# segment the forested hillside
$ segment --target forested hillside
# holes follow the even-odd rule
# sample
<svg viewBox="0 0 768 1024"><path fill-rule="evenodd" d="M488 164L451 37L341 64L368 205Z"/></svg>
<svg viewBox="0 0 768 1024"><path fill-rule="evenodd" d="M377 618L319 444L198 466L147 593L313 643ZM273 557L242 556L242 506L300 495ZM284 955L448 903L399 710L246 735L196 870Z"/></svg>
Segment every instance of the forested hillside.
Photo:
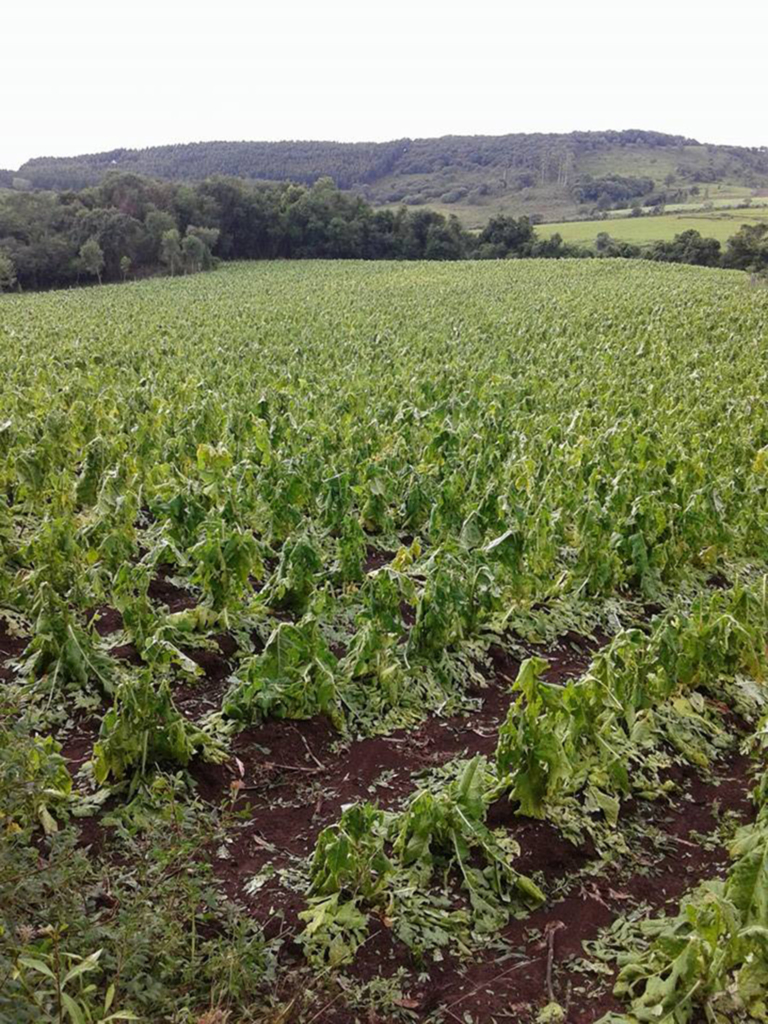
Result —
<svg viewBox="0 0 768 1024"><path fill-rule="evenodd" d="M292 181L309 185L322 177L331 177L339 188L358 192L375 205L399 204L447 207L471 227L497 213L537 215L547 219L565 219L597 210L631 206L683 202L703 194L709 186L719 183L749 189L768 188L768 149L702 144L693 139L649 131L630 130L560 134L513 134L501 136L450 136L434 139L404 139L383 143L285 142L209 142L112 151L69 158L38 158L30 160L4 183L18 188L79 189L98 183L107 171L119 169L171 180L202 180L216 173L266 181Z"/></svg>

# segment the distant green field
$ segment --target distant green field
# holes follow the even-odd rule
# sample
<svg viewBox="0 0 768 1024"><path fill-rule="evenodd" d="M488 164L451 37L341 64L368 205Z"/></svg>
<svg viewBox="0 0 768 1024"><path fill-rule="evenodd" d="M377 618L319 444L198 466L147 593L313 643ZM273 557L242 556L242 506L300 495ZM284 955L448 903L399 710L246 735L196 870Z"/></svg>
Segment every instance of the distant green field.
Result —
<svg viewBox="0 0 768 1024"><path fill-rule="evenodd" d="M579 221L543 224L536 227L540 237L548 237L558 232L566 242L591 246L600 232L606 232L615 239L640 244L650 243L661 240L670 240L677 234L690 229L698 230L703 236L716 238L724 244L730 236L736 233L742 224L768 222L768 208L757 211L745 210L724 210L704 212L693 214L670 214L654 217L616 217L604 220Z"/></svg>
<svg viewBox="0 0 768 1024"><path fill-rule="evenodd" d="M548 223L539 227L540 234L547 235L558 229L566 240L589 243L600 230L607 230L616 237L641 241L652 241L669 237L691 226L722 240L733 234L730 224L705 230L698 225L688 225L675 229L670 225L660 223L668 218L653 218L654 231L646 236L635 218L631 231L640 231L639 235L625 235L622 229L602 226L607 222L601 220L574 222L570 219L578 214L572 199L566 197L563 189L551 186L512 195L493 196L476 205L461 203L447 204L432 200L423 205L446 216L456 215L467 230L481 230L492 217L501 215L518 216L536 213L544 216ZM710 220L724 212L726 216L736 218L739 224L768 218L768 196L755 196L753 189L727 183L718 183L702 188L702 194L690 202L667 205L667 214L684 215L686 220L693 218ZM630 217L631 210L615 210L609 213L609 224ZM753 210L733 209L737 204L749 198L753 201ZM384 203L381 208L397 209L401 203ZM537 209L531 209L532 201L529 192L535 192ZM713 209L701 210L706 202ZM557 217L569 217L564 221L558 221ZM599 224L593 234L591 227ZM579 234L571 234L578 228Z"/></svg>

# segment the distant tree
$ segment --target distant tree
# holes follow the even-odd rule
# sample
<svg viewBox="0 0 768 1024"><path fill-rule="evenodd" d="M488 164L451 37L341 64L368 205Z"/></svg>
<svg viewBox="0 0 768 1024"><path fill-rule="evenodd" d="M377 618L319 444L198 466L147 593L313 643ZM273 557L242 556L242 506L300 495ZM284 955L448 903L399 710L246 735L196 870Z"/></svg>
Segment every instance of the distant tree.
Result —
<svg viewBox="0 0 768 1024"><path fill-rule="evenodd" d="M483 251L488 255L492 254L497 258L501 258L511 254L522 256L535 240L535 232L528 217L522 217L517 220L511 217L501 216L491 219L481 233L478 239L479 247L489 247Z"/></svg>
<svg viewBox="0 0 768 1024"><path fill-rule="evenodd" d="M98 242L95 238L90 238L80 248L79 253L82 265L85 271L89 274L97 277L99 284L102 284L102 271L104 267L104 254Z"/></svg>
<svg viewBox="0 0 768 1024"><path fill-rule="evenodd" d="M613 238L606 232L601 232L596 236L595 249L598 255L602 257L623 258L632 259L641 257L642 252L640 248L627 242L617 240Z"/></svg>
<svg viewBox="0 0 768 1024"><path fill-rule="evenodd" d="M198 239L203 248L200 262L202 270L209 270L214 264L212 253L219 240L221 232L218 228L204 227L190 224L186 230L186 236Z"/></svg>
<svg viewBox="0 0 768 1024"><path fill-rule="evenodd" d="M14 262L11 257L0 251L0 293L4 290L10 290L15 286L17 281L16 268Z"/></svg>
<svg viewBox="0 0 768 1024"><path fill-rule="evenodd" d="M430 225L427 231L423 255L425 259L434 260L454 260L461 259L465 253L463 233L459 223L455 216L451 216L447 223L436 222Z"/></svg>
<svg viewBox="0 0 768 1024"><path fill-rule="evenodd" d="M536 239L525 255L534 258L554 259L573 258L589 258L594 255L590 250L576 245L565 243L559 233L555 233L547 239Z"/></svg>
<svg viewBox="0 0 768 1024"><path fill-rule="evenodd" d="M764 223L744 224L728 241L726 251L723 258L723 264L730 268L760 272L768 268L768 224Z"/></svg>
<svg viewBox="0 0 768 1024"><path fill-rule="evenodd" d="M720 265L721 249L720 243L717 239L702 237L697 230L691 229L676 235L671 242L657 242L648 252L648 258L660 262L671 262L686 263L694 265L714 267Z"/></svg>
<svg viewBox="0 0 768 1024"><path fill-rule="evenodd" d="M167 268L172 276L178 273L183 267L183 258L180 241L180 237L178 229L174 228L164 232L161 239L159 256L161 261Z"/></svg>
<svg viewBox="0 0 768 1024"><path fill-rule="evenodd" d="M425 205L378 211L359 195L340 191L328 178L309 186L295 183L271 184L215 176L198 184L158 181L123 172L108 174L99 184L76 191L0 191L0 251L13 265L11 275L4 271L3 289L14 275L20 288L45 288L71 284L87 273L100 280L118 280L163 265L170 274L209 269L220 259L329 258L395 259L572 258L591 256L634 258L646 254L630 243L617 241L603 231L593 248L585 249L562 242L562 238L539 239L529 218L494 217L478 235L465 231L455 217L448 218ZM695 232L651 247L647 255L659 261L717 265L721 254L716 240L702 238ZM746 269L768 267L768 228L744 228L731 241L722 265ZM631 194L636 201L650 179L608 176L579 182L586 191L598 187L615 202L627 203L619 197ZM440 188L430 193L429 200L443 194L454 178L431 150L412 162L442 174ZM482 144L473 142L468 152L478 167L486 166ZM652 209L662 212L664 193L643 192L643 201L660 203ZM417 145L402 156L406 162Z"/></svg>
<svg viewBox="0 0 768 1024"><path fill-rule="evenodd" d="M198 236L187 234L184 238L181 244L183 263L185 273L196 273L202 270L206 249L204 244Z"/></svg>
<svg viewBox="0 0 768 1024"><path fill-rule="evenodd" d="M148 238L148 256L153 261L161 260L161 248L163 236L166 232L174 230L177 226L175 218L167 211L152 209L146 214L144 222L144 229Z"/></svg>
<svg viewBox="0 0 768 1024"><path fill-rule="evenodd" d="M597 252L602 253L612 248L614 241L611 237L608 232L599 232L596 238L595 247Z"/></svg>

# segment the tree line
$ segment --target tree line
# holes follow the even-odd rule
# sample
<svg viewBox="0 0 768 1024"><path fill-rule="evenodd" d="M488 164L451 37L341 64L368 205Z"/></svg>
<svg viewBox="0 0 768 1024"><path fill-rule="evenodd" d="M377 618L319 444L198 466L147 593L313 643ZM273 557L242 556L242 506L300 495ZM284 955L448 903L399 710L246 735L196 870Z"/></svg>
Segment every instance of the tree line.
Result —
<svg viewBox="0 0 768 1024"><path fill-rule="evenodd" d="M0 187L18 190L78 190L94 186L115 171L174 181L202 181L215 176L236 177L257 182L290 182L310 186L329 176L337 187L361 196L373 205L484 206L498 199L516 215L552 214L589 216L593 211L687 201L705 184L720 181L756 188L768 186L768 149L703 145L692 139L650 131L620 131L556 133L521 133L498 136L449 136L421 139L404 138L380 143L342 143L322 141L242 142L218 141L114 150L65 158L41 157L27 161L16 171L0 171Z"/></svg>
<svg viewBox="0 0 768 1024"><path fill-rule="evenodd" d="M629 130L621 131L554 133L519 133L496 136L447 136L423 139L404 138L380 143L346 143L323 141L217 141L157 146L140 149L120 149L68 158L41 157L29 160L15 174L37 188L80 188L97 184L105 174L114 169L172 180L201 180L217 174L258 180L289 181L310 185L322 177L331 177L339 188L346 189L374 182L387 175L433 174L447 167L469 170L492 166L526 168L539 172L543 161L554 164L560 152L593 153L614 146L678 147L697 144L693 139L651 131ZM768 159L762 158L761 168L768 172ZM751 152L739 149L740 159Z"/></svg>
<svg viewBox="0 0 768 1024"><path fill-rule="evenodd" d="M698 148L722 170L727 166L739 178L747 174L768 175L768 151L756 147L702 146L693 139L651 131L627 130L560 133L517 133L498 136L448 136L420 139L405 138L379 143L344 143L324 141L216 141L157 146L140 149L123 148L65 158L41 157L27 161L16 172L0 172L0 186L6 173L8 188L15 177L35 188L81 188L95 185L112 169L170 180L201 180L216 175L235 176L252 180L291 181L312 186L320 177L331 177L338 188L351 189L373 185L383 179L410 178L421 175L432 176L434 185L448 171L454 184L471 188L485 177L490 181L501 175L509 187L517 176L533 183L551 182L570 187L576 181L579 159L626 148L659 151ZM703 171L701 152L694 163Z"/></svg>
<svg viewBox="0 0 768 1024"><path fill-rule="evenodd" d="M4 193L0 199L0 289L60 287L90 281L117 281L159 273L182 274L211 269L219 260L332 258L430 260L521 258L581 258L616 256L759 270L768 265L768 244L763 226L744 227L723 252L719 242L690 231L644 250L601 235L594 250L567 244L558 235L542 240L528 218L494 217L479 234L464 230L457 218L426 209L375 209L362 198L339 190L330 179L321 179L309 187L291 183L261 184L217 176L195 184L161 181L129 173L111 172L97 185L80 191Z"/></svg>

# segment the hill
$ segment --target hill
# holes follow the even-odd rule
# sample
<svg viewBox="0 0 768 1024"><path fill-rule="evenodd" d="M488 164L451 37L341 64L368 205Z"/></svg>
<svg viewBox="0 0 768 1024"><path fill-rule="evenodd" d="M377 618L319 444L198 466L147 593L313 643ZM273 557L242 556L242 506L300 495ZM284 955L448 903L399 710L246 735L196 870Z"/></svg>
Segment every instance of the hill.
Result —
<svg viewBox="0 0 768 1024"><path fill-rule="evenodd" d="M533 216L543 220L568 220L598 210L687 202L718 188L722 194L745 194L768 187L768 147L752 148L703 144L687 137L637 130L557 134L514 134L499 136L448 136L432 139L401 139L386 143L284 142L205 142L112 151L66 158L43 157L30 160L17 170L16 176L41 189L78 189L97 183L110 170L130 171L169 180L198 180L220 174L255 180L311 183L330 176L339 188L359 193L378 207L391 204L426 205L456 214L470 228L499 213Z"/></svg>

